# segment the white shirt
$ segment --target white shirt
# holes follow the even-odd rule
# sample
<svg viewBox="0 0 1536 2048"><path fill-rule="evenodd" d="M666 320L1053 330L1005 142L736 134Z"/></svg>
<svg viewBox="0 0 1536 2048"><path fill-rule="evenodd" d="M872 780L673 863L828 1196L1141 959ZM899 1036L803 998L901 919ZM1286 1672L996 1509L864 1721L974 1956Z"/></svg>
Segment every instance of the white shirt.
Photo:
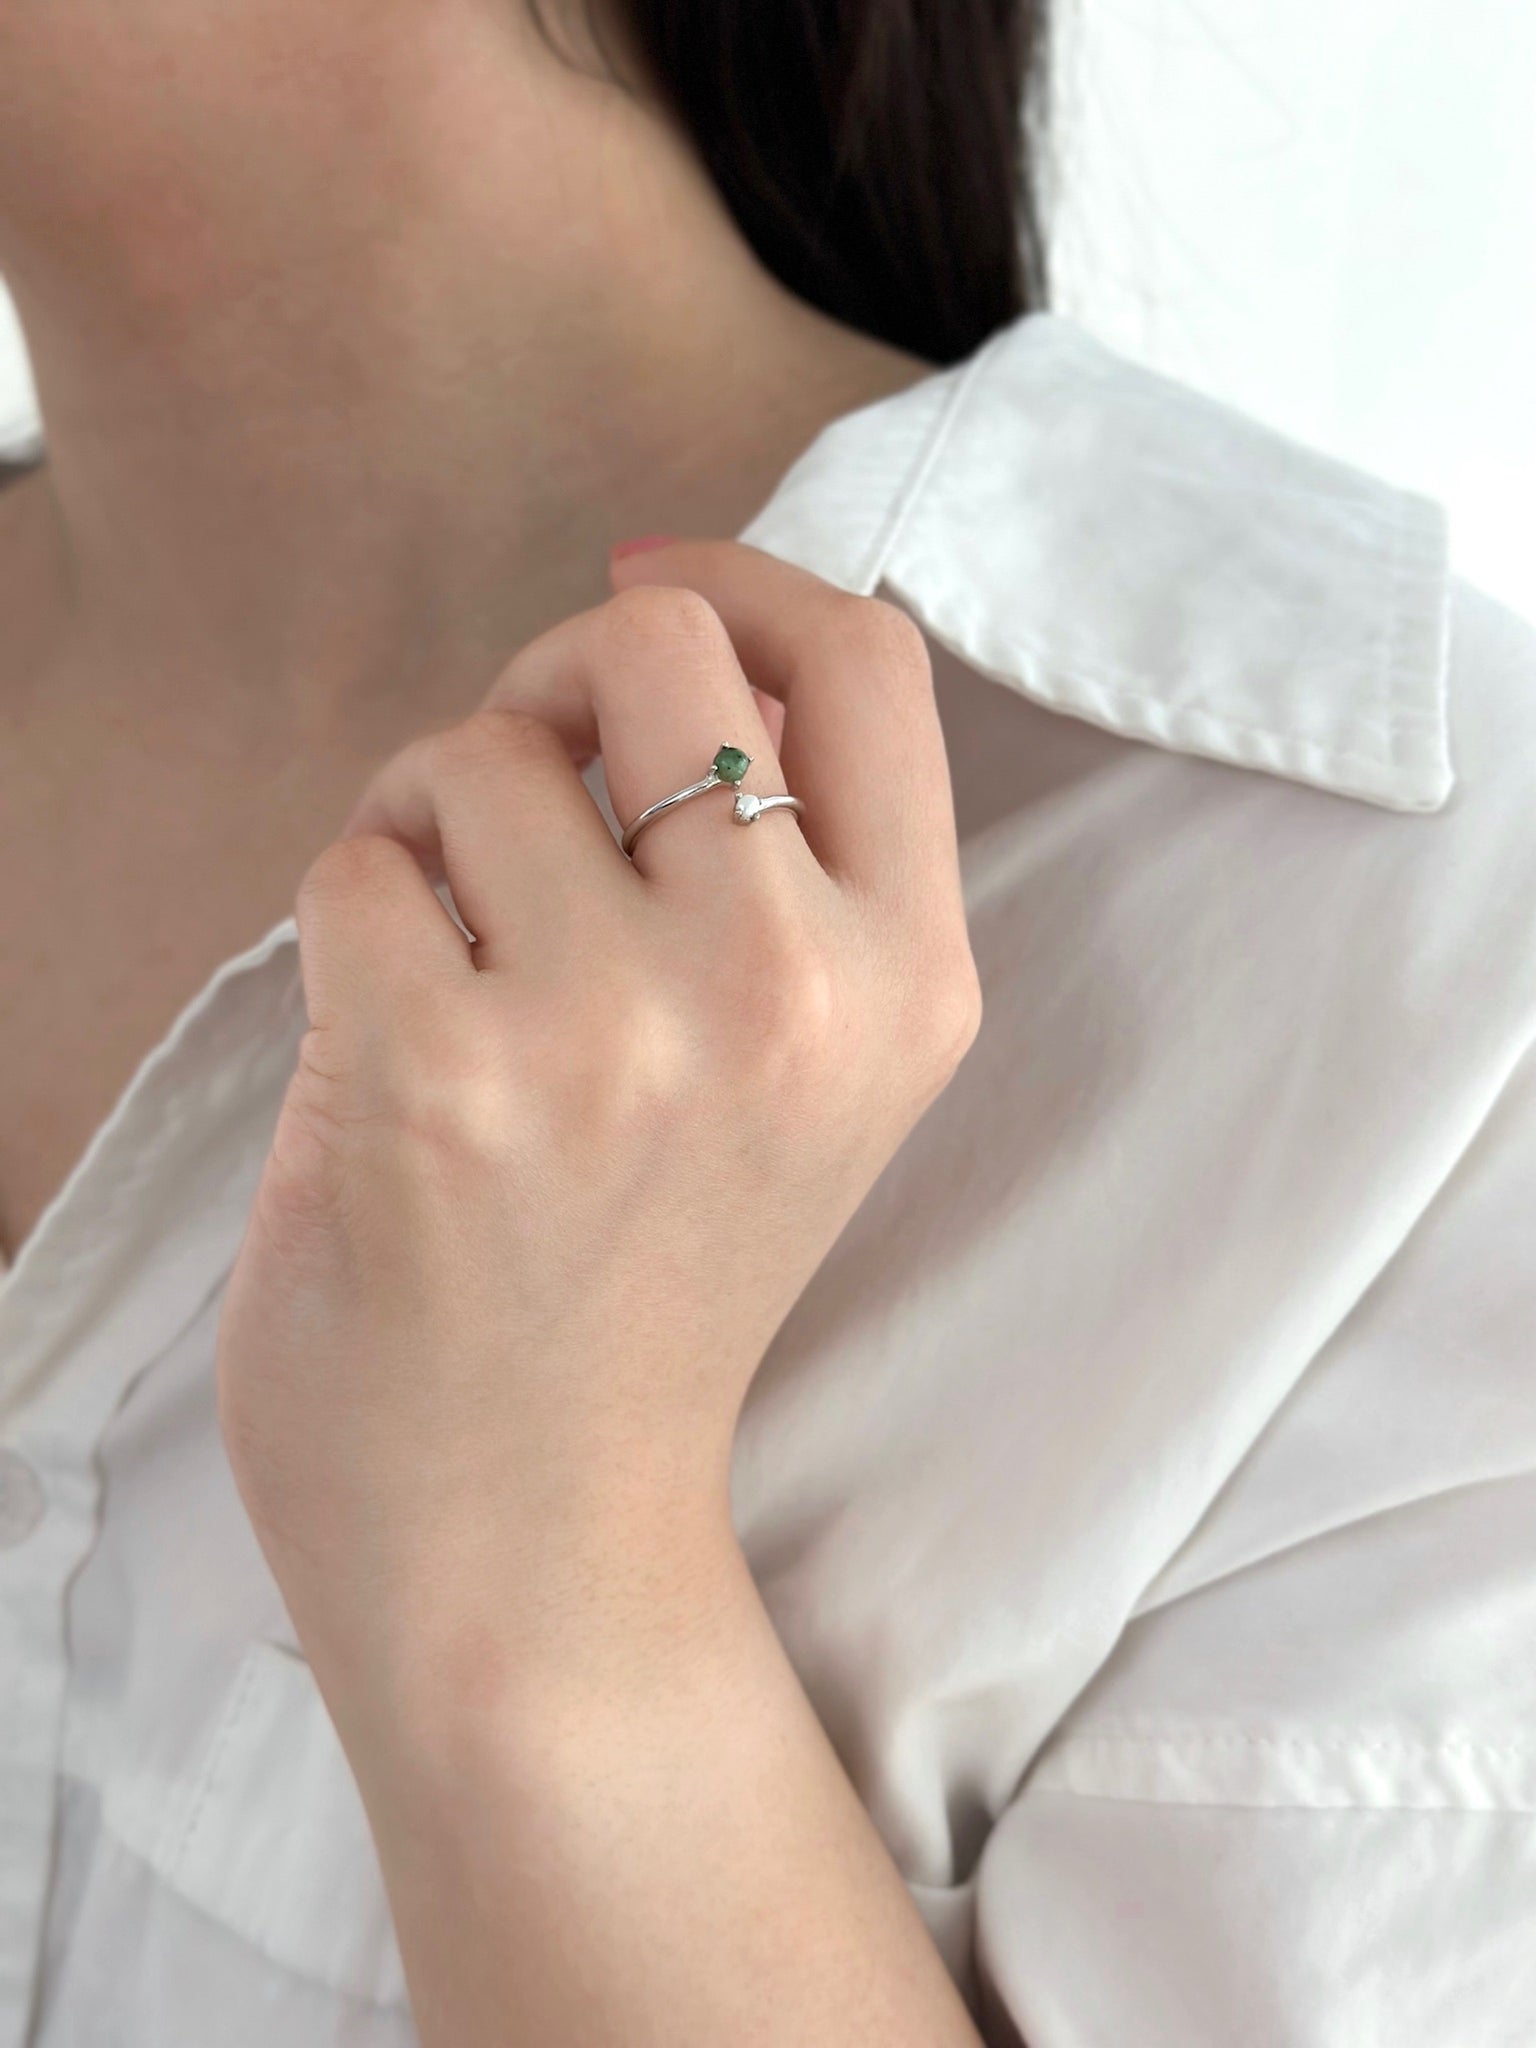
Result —
<svg viewBox="0 0 1536 2048"><path fill-rule="evenodd" d="M819 1714L991 2043L1056 2048L1526 2048L1536 2037L1536 832L1536 635L1448 576L1438 508L1284 440L1040 315L1007 330L968 363L828 427L746 534L856 590L885 589L919 618L934 642L986 1020L971 1056L882 1176L772 1345L742 1416L733 1475L737 1527L768 1607ZM396 2048L413 2037L383 1890L348 1767L236 1498L217 1436L211 1371L219 1300L305 1018L289 921L221 968L141 1067L0 1288L0 2048Z"/></svg>

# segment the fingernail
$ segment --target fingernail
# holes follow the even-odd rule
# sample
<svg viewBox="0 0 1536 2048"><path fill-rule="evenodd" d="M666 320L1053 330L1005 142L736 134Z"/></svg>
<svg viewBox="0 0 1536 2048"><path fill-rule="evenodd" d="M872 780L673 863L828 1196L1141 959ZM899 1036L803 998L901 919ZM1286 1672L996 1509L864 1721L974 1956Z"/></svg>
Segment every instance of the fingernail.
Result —
<svg viewBox="0 0 1536 2048"><path fill-rule="evenodd" d="M662 548L673 544L674 536L663 534L652 534L620 542L610 549L610 558L615 561L633 555Z"/></svg>

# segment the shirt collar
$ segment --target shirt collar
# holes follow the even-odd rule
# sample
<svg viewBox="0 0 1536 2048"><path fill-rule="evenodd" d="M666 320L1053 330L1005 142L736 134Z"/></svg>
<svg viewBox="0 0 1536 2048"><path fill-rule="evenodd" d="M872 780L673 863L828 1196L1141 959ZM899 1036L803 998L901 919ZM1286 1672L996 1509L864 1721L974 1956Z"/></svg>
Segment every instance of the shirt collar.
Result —
<svg viewBox="0 0 1536 2048"><path fill-rule="evenodd" d="M827 426L740 537L862 594L883 587L967 665L1047 706L1141 741L1278 775L1403 811L1437 810L1452 790L1446 702L1448 579L1445 520L1441 506L1302 445L1223 404L1116 355L1067 318L1037 313L1006 327L969 360Z"/></svg>

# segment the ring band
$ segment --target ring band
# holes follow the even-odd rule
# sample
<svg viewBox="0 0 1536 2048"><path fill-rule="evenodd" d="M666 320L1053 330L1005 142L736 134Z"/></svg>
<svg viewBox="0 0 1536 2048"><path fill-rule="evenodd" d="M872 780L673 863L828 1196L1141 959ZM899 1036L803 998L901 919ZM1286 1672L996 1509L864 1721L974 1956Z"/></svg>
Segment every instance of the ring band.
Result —
<svg viewBox="0 0 1536 2048"><path fill-rule="evenodd" d="M724 744L718 751L707 775L700 780L654 803L639 814L622 834L622 851L629 856L640 833L649 822L687 800L716 787L735 788L734 815L739 823L749 825L766 811L782 808L804 813L801 800L787 793L762 797L741 790L739 786L752 759L739 748Z"/></svg>

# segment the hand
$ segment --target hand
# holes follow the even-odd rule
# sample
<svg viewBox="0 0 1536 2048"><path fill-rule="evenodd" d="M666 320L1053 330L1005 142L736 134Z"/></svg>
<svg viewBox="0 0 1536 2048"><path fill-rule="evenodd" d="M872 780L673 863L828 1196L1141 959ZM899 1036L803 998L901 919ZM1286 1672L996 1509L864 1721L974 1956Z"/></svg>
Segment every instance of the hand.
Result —
<svg viewBox="0 0 1536 2048"><path fill-rule="evenodd" d="M973 1042L981 1004L964 921L946 760L922 636L903 615L734 544L681 544L615 568L620 594L536 640L505 670L480 713L398 754L302 882L297 912L309 1025L223 1308L218 1364L222 1427L241 1494L331 1704L396 1691L424 1666L469 1682L513 1635L520 1664L563 1655L575 1632L669 1609L656 1592L668 1576L707 1583L710 1546L729 1538L729 1448L745 1392L770 1339L868 1189ZM700 776L725 741L751 754L748 788L796 793L807 808L738 826L728 797L711 791L651 824L626 859L577 772L599 747L620 821ZM780 760L747 677L785 705ZM441 873L474 940L465 938L430 886Z"/></svg>

